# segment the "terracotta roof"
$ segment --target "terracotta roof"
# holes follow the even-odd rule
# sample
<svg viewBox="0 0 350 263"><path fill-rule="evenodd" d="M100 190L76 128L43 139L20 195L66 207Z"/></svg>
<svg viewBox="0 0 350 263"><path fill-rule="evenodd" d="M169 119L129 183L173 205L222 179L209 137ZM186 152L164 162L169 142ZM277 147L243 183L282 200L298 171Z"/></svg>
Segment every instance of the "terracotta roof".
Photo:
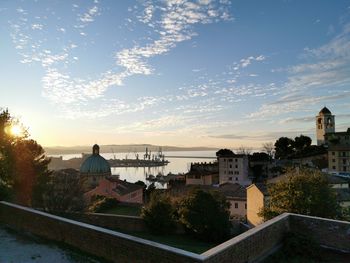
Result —
<svg viewBox="0 0 350 263"><path fill-rule="evenodd" d="M122 196L131 193L140 189L143 189L143 186L121 180L111 177L107 178L105 178L111 182L117 182L116 187L112 190L115 192L119 195Z"/></svg>

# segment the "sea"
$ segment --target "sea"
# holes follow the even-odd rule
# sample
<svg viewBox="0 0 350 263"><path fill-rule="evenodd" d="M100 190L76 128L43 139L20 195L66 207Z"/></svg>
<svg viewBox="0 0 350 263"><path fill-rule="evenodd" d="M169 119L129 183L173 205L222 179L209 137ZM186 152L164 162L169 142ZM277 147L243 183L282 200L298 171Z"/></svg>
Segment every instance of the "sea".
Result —
<svg viewBox="0 0 350 263"><path fill-rule="evenodd" d="M151 183L146 180L147 175L153 175L155 176L159 174L166 175L170 173L175 174L183 174L188 172L192 163L206 163L215 161L216 159L215 151L164 151L165 159L169 161L168 165L157 167L112 167L111 169L112 175L118 175L121 180L125 180L129 182L133 182L142 181L148 185ZM140 159L143 158L144 152L131 152L127 153L100 153L106 159L135 159L137 153ZM67 160L76 157L81 157L81 154L66 154L62 155L50 155L54 157L62 156L64 160ZM156 183L156 188L166 188L166 184Z"/></svg>

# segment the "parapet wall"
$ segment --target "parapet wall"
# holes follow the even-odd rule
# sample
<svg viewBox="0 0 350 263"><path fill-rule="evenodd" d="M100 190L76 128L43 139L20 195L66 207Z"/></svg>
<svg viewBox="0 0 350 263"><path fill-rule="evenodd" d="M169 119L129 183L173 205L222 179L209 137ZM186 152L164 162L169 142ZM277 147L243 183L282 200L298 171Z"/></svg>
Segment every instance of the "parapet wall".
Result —
<svg viewBox="0 0 350 263"><path fill-rule="evenodd" d="M350 222L340 221L308 216L301 215L295 214L290 214L290 219L292 231L302 233L311 236L319 243L323 246L334 249L339 250L350 253Z"/></svg>
<svg viewBox="0 0 350 263"><path fill-rule="evenodd" d="M350 222L332 220L286 213L264 223L209 250L200 255L114 231L56 216L21 206L5 202L0 202L0 224L4 224L17 230L24 230L51 240L59 241L91 254L119 263L128 262L159 262L166 263L175 262L236 263L257 262L281 246L284 234L289 231L307 233L325 246L350 252Z"/></svg>
<svg viewBox="0 0 350 263"><path fill-rule="evenodd" d="M58 215L60 216L81 222L94 225L113 230L117 231L132 232L143 232L148 231L147 227L144 221L141 217L135 216L117 215L98 213L63 213ZM173 230L176 234L184 234L185 232L184 227L178 223Z"/></svg>
<svg viewBox="0 0 350 263"><path fill-rule="evenodd" d="M128 235L114 231L56 216L21 206L5 202L0 202L0 223L20 231L27 231L39 236L52 240L65 243L87 253L115 262L123 263L124 262L147 263L162 262L166 263L175 262L183 263L202 262L203 258L199 255L179 249Z"/></svg>

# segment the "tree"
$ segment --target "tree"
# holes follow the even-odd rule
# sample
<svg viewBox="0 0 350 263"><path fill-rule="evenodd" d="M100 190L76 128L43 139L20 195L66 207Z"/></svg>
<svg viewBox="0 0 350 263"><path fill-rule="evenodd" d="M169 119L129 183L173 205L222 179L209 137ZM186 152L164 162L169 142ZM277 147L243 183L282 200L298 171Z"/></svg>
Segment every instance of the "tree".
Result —
<svg viewBox="0 0 350 263"><path fill-rule="evenodd" d="M62 170L56 171L52 174L43 194L43 205L44 210L51 212L74 212L83 211L86 205L84 197L84 183L80 176L79 171L72 169L64 169Z"/></svg>
<svg viewBox="0 0 350 263"><path fill-rule="evenodd" d="M170 197L164 194L153 192L149 202L146 206L142 208L141 215L150 231L156 234L163 234L167 233L172 232L175 226L175 210L174 206L171 201Z"/></svg>
<svg viewBox="0 0 350 263"><path fill-rule="evenodd" d="M274 150L275 148L273 143L271 142L266 142L268 143L263 143L262 148L263 152L265 152L269 155L270 159L272 159L274 155Z"/></svg>
<svg viewBox="0 0 350 263"><path fill-rule="evenodd" d="M219 157L231 156L234 155L233 151L230 150L225 148L226 149L220 149L220 150L216 152L216 156Z"/></svg>
<svg viewBox="0 0 350 263"><path fill-rule="evenodd" d="M302 135L295 137L293 145L294 145L294 147L295 151L299 152L308 147L311 145L312 141L310 137Z"/></svg>
<svg viewBox="0 0 350 263"><path fill-rule="evenodd" d="M28 139L29 135L27 131L19 122L19 121L11 116L7 109L0 112L0 190L1 188L0 199L4 199L8 200L12 199L19 204L30 206L32 203L33 189L40 189L35 187L40 179L40 177L48 176L50 173L47 167L50 160L46 157L43 149L36 141Z"/></svg>
<svg viewBox="0 0 350 263"><path fill-rule="evenodd" d="M208 241L221 241L228 237L230 232L230 214L229 210L230 204L223 195L217 192L206 192L199 189L195 189L191 192L180 201L178 213L180 222L195 236L200 239Z"/></svg>
<svg viewBox="0 0 350 263"><path fill-rule="evenodd" d="M268 187L269 197L269 203L261 210L260 215L264 217L265 221L285 212L288 212L321 217L330 218L336 218L339 211L339 206L337 203L335 191L329 185L327 177L319 171L303 169L299 171L295 170L291 170L286 173L286 180L281 181Z"/></svg>
<svg viewBox="0 0 350 263"><path fill-rule="evenodd" d="M293 146L293 142L295 142L291 139L286 137L281 137L276 141L274 145L275 147L275 158L278 159L285 159L289 157L294 153Z"/></svg>
<svg viewBox="0 0 350 263"><path fill-rule="evenodd" d="M238 154L248 155L252 152L252 148L248 147L246 147L242 145L242 146L239 147L237 151Z"/></svg>

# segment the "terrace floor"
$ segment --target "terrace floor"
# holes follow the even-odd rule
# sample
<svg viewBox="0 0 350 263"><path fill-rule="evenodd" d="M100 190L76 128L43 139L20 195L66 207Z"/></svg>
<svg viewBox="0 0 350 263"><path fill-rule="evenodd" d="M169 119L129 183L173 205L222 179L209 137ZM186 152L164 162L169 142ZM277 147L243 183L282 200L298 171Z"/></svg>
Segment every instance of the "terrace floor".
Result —
<svg viewBox="0 0 350 263"><path fill-rule="evenodd" d="M70 249L60 247L53 243L29 234L22 234L4 227L0 227L0 262L17 263L27 263L31 262L36 263L46 262L57 263L102 263L103 261L99 260Z"/></svg>

